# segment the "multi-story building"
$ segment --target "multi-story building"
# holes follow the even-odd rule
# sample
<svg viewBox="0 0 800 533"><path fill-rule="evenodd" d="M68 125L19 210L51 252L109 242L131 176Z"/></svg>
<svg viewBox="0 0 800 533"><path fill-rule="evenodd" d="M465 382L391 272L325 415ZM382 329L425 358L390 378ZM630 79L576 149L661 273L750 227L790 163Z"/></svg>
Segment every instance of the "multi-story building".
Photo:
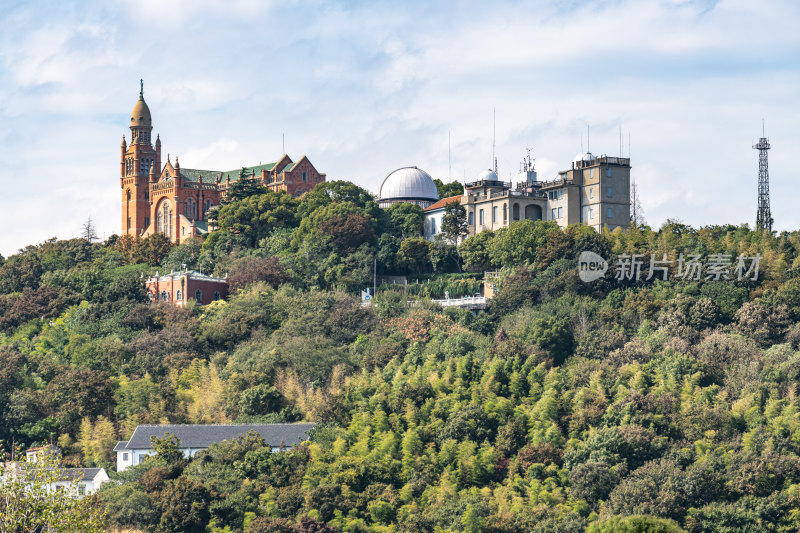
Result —
<svg viewBox="0 0 800 533"><path fill-rule="evenodd" d="M178 158L172 164L169 154L163 168L161 143L159 135L152 143L152 119L150 110L144 99L142 87L130 119L131 141L130 146L123 135L121 147L121 178L122 198L121 235L144 237L157 233L165 234L174 242L181 242L189 238L201 236L212 230L208 223L209 210L218 205L231 184L242 177L260 182L271 190L282 190L296 197L310 191L318 184L325 181L325 174L319 173L305 155L295 162L285 153L277 162L241 168L230 171L221 171L181 168Z"/></svg>
<svg viewBox="0 0 800 533"><path fill-rule="evenodd" d="M475 181L466 185L464 195L445 198L425 209L425 238L431 240L440 232L445 206L454 201L460 202L466 210L467 217L468 237L486 230L496 230L507 226L512 222L528 219L553 221L564 227L571 224L582 223L592 227L599 231L604 227L613 228L630 225L630 160L626 158L595 156L588 152L575 157L570 169L559 172L557 177L548 181L539 181L531 160L527 160L520 171L516 185L499 180L496 173L491 170L482 171Z"/></svg>

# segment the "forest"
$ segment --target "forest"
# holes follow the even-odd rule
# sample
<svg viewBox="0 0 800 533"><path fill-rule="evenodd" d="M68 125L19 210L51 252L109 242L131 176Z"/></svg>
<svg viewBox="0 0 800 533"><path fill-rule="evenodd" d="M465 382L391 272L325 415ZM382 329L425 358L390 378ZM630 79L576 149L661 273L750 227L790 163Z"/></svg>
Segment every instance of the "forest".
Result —
<svg viewBox="0 0 800 533"><path fill-rule="evenodd" d="M466 238L457 206L449 210L444 233L432 243L422 239L423 210L407 203L380 210L371 194L349 182L334 180L297 199L247 183L237 184L215 214L217 229L204 240L172 245L165 237L49 240L0 261L0 450L6 455L39 443L58 443L68 466L104 466L113 479L87 500L102 514L103 530L234 533L417 532L796 532L800 527L800 232L769 233L731 225L694 228L672 220L655 229L642 224L600 233L580 224L562 229L552 222L524 221ZM187 461L167 437L152 460L116 474L112 448L139 424L294 422L316 422L310 442L275 454L255 434L216 444ZM613 272L590 284L578 279L577 258L585 250L607 258L622 254L662 257L721 254L762 258L757 278L616 279ZM144 278L184 267L229 277L231 292L226 301L180 307L146 301ZM482 312L440 307L430 301L446 292L458 296L478 292L484 271L496 272L496 295ZM362 305L359 292L372 286L375 267L379 274L408 275L408 289L381 286L371 306Z"/></svg>

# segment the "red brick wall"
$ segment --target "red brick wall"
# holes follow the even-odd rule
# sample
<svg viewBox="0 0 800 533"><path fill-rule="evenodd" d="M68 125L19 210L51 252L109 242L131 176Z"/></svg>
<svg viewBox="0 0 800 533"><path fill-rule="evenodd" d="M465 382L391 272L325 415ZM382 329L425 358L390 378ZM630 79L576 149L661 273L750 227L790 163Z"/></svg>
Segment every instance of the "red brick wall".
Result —
<svg viewBox="0 0 800 533"><path fill-rule="evenodd" d="M171 275L160 276L170 278L166 280L155 278L151 278L146 285L151 301L163 301L163 292L167 293L167 303L185 305L189 301L196 301L196 291L201 290L200 304L205 305L216 300L215 293L219 292L219 299L227 298L228 284L225 280L218 281L203 279L193 279L190 273L178 272ZM180 300L178 294L180 290Z"/></svg>

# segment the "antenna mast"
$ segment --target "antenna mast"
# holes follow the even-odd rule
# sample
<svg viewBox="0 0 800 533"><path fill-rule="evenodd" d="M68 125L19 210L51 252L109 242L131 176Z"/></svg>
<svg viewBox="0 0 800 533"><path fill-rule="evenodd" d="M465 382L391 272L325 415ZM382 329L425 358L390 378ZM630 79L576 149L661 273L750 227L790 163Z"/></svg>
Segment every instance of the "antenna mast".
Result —
<svg viewBox="0 0 800 533"><path fill-rule="evenodd" d="M756 224L756 229L771 231L773 222L770 207L769 185L768 162L768 152L770 145L765 135L764 122L762 118L762 136L757 144L753 145L753 149L759 150L758 198L758 206Z"/></svg>
<svg viewBox="0 0 800 533"><path fill-rule="evenodd" d="M492 160L495 174L497 174L497 160L495 151L496 141L496 108L493 108L493 135L492 156Z"/></svg>

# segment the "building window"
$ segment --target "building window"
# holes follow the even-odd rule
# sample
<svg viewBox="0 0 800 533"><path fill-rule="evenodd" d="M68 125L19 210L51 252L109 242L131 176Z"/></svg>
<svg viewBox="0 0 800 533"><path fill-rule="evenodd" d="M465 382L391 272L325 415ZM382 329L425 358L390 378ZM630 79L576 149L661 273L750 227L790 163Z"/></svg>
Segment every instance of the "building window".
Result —
<svg viewBox="0 0 800 533"><path fill-rule="evenodd" d="M161 204L157 212L157 226L156 231L170 237L172 234L172 208L170 202L165 200Z"/></svg>
<svg viewBox="0 0 800 533"><path fill-rule="evenodd" d="M197 289L195 293L195 298L198 303L201 303L202 301L202 293L200 289Z"/></svg>
<svg viewBox="0 0 800 533"><path fill-rule="evenodd" d="M480 225L484 225L484 211L485 210L481 209L479 211L479 223Z"/></svg>
<svg viewBox="0 0 800 533"><path fill-rule="evenodd" d="M551 213L551 219L554 220L557 218L557 208L552 208Z"/></svg>
<svg viewBox="0 0 800 533"><path fill-rule="evenodd" d="M610 187L607 187L607 197L612 197L612 187L608 186Z"/></svg>
<svg viewBox="0 0 800 533"><path fill-rule="evenodd" d="M559 200L560 199L563 197L563 189L559 189L557 192L557 196Z"/></svg>
<svg viewBox="0 0 800 533"><path fill-rule="evenodd" d="M302 181L305 182L307 181L307 173L308 172L304 171L302 173Z"/></svg>
<svg viewBox="0 0 800 533"><path fill-rule="evenodd" d="M590 220L594 218L593 207L590 206L588 210Z"/></svg>
<svg viewBox="0 0 800 533"><path fill-rule="evenodd" d="M128 452L124 452L122 455L122 460L127 462L129 460L129 456Z"/></svg>
<svg viewBox="0 0 800 533"><path fill-rule="evenodd" d="M78 489L78 495L83 496L87 495L86 494L86 485L82 484L79 484Z"/></svg>
<svg viewBox="0 0 800 533"><path fill-rule="evenodd" d="M519 204L515 203L512 208L512 214L513 220L518 221L520 217L520 209Z"/></svg>
<svg viewBox="0 0 800 533"><path fill-rule="evenodd" d="M182 226L181 229L182 236L185 236L185 226Z"/></svg>
<svg viewBox="0 0 800 533"><path fill-rule="evenodd" d="M184 211L185 216L191 220L197 219L197 204L194 199L189 198L185 202Z"/></svg>
<svg viewBox="0 0 800 533"><path fill-rule="evenodd" d="M607 177L611 177L612 175L612 171L611 167L607 167L606 170L606 175Z"/></svg>
<svg viewBox="0 0 800 533"><path fill-rule="evenodd" d="M504 204L503 207L503 223L506 223L507 221L507 204Z"/></svg>
<svg viewBox="0 0 800 533"><path fill-rule="evenodd" d="M589 191L589 197L591 200L594 196L593 191L594 193L594 189L592 188L590 188Z"/></svg>
<svg viewBox="0 0 800 533"><path fill-rule="evenodd" d="M146 230L149 227L150 223L150 218L148 217L144 217L144 225Z"/></svg>
<svg viewBox="0 0 800 533"><path fill-rule="evenodd" d="M474 223L474 214L473 212L469 212L468 217L468 223L471 227Z"/></svg>
<svg viewBox="0 0 800 533"><path fill-rule="evenodd" d="M492 212L492 222L495 223L497 222L498 207L496 206L494 206Z"/></svg>
<svg viewBox="0 0 800 533"><path fill-rule="evenodd" d="M214 296L214 300L216 301L220 300L220 295L219 291L215 291Z"/></svg>
<svg viewBox="0 0 800 533"><path fill-rule="evenodd" d="M177 290L176 293L176 301L178 302L182 301L182 292L181 290Z"/></svg>
<svg viewBox="0 0 800 533"><path fill-rule="evenodd" d="M612 218L612 209L613 208L609 207L607 209L607 216L608 218Z"/></svg>
<svg viewBox="0 0 800 533"><path fill-rule="evenodd" d="M147 201L149 201L150 198L149 189L146 189L144 193L145 199Z"/></svg>
<svg viewBox="0 0 800 533"><path fill-rule="evenodd" d="M163 302L168 302L169 300L169 296L167 292L167 291L163 290L161 294L161 298Z"/></svg>
<svg viewBox="0 0 800 533"><path fill-rule="evenodd" d="M431 234L434 235L436 234L436 219L431 219L431 224L430 226L431 230Z"/></svg>
<svg viewBox="0 0 800 533"><path fill-rule="evenodd" d="M127 229L130 229L131 225L131 217L127 217Z"/></svg>
<svg viewBox="0 0 800 533"><path fill-rule="evenodd" d="M562 218L563 214L563 207L558 207L558 218Z"/></svg>
<svg viewBox="0 0 800 533"><path fill-rule="evenodd" d="M594 169L592 169L594 168L590 169L590 178L594 179Z"/></svg>

